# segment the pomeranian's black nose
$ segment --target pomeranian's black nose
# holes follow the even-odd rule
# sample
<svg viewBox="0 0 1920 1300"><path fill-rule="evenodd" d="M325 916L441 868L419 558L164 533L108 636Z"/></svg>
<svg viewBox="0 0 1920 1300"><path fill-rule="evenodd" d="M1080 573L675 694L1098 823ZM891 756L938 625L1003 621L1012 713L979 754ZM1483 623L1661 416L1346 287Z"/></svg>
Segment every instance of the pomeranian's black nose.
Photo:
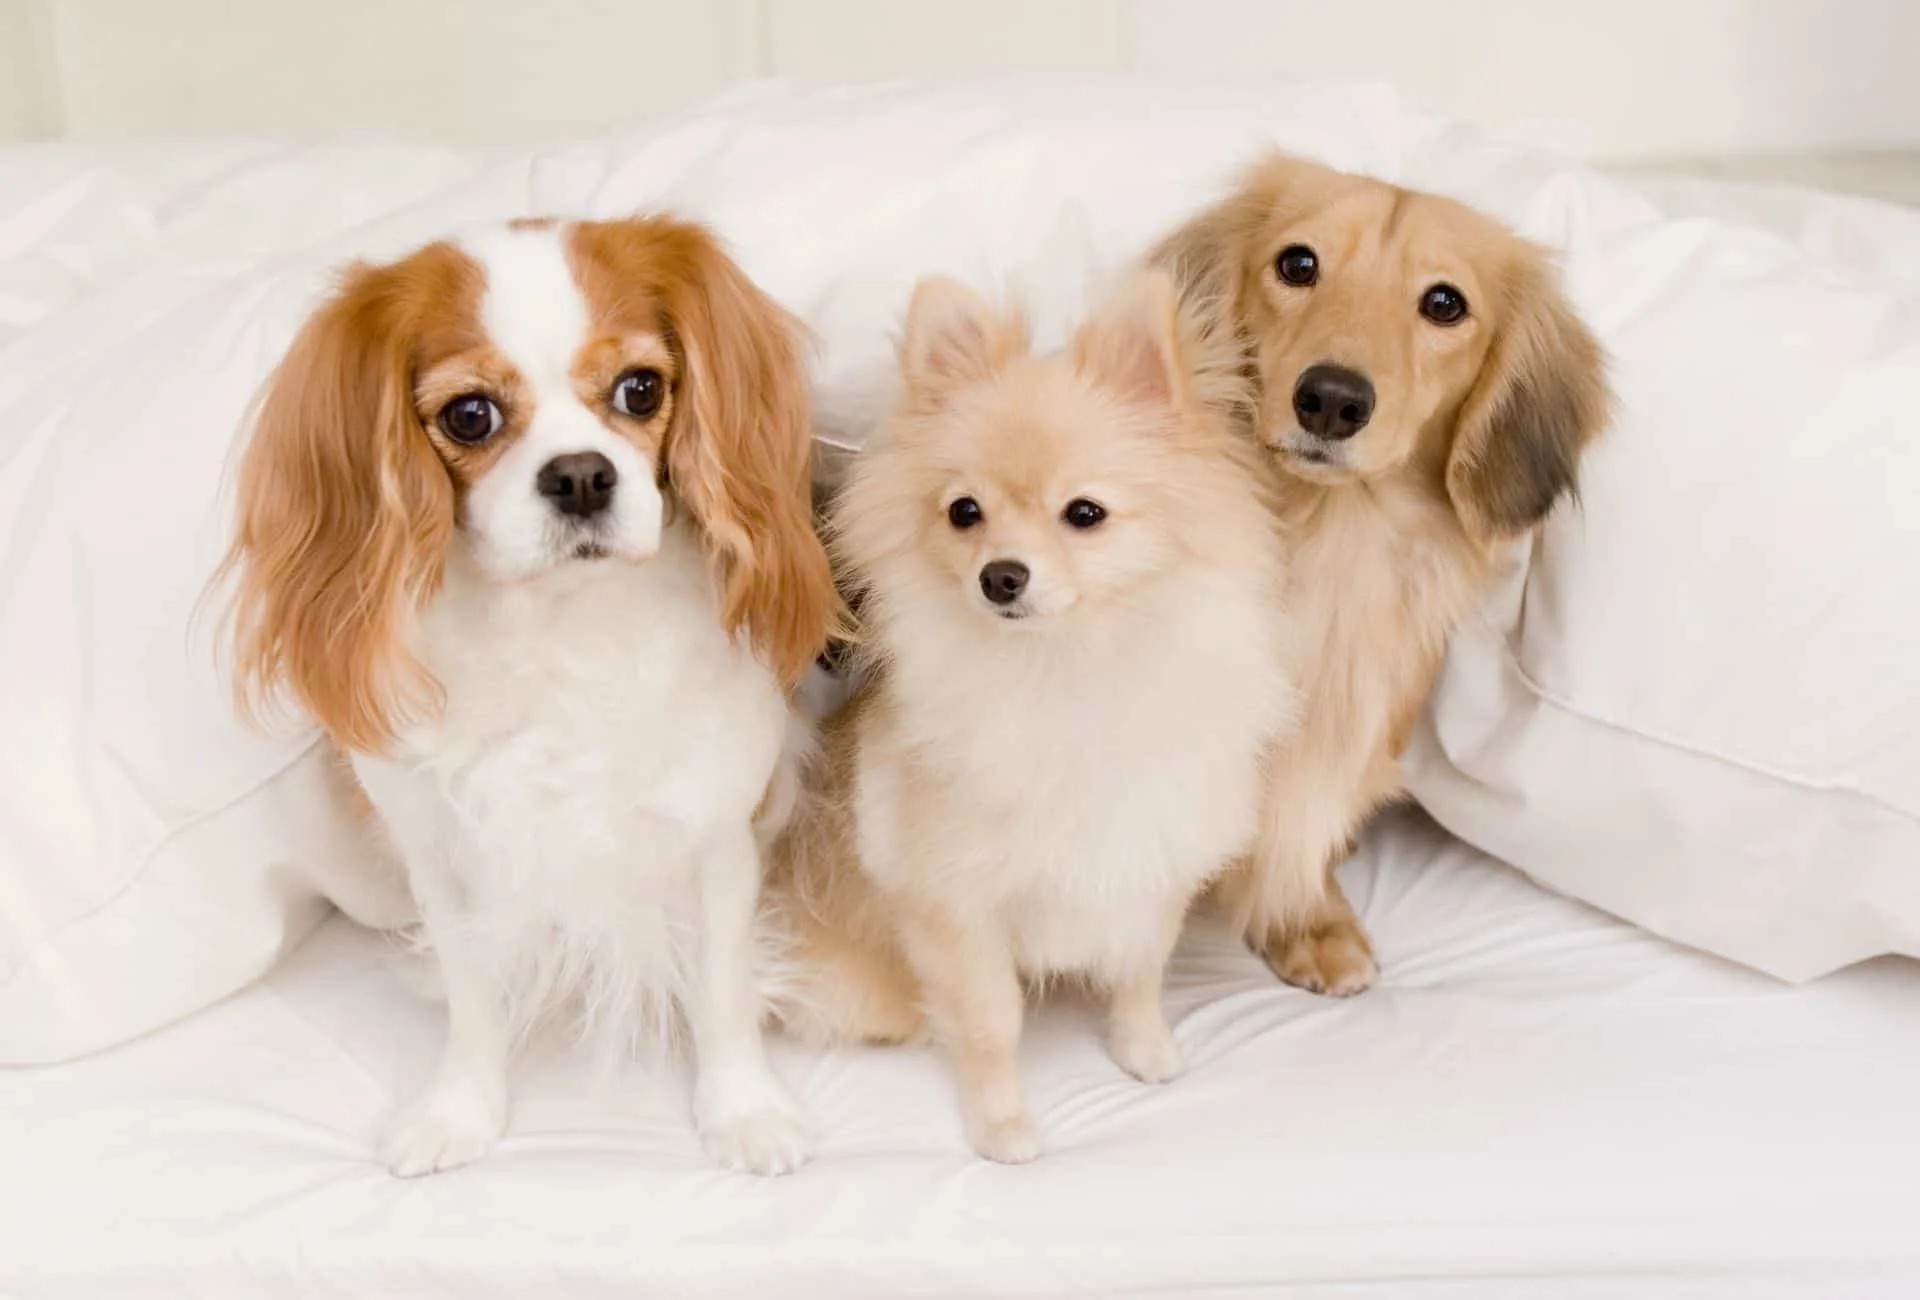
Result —
<svg viewBox="0 0 1920 1300"><path fill-rule="evenodd" d="M561 513L581 518L589 518L605 510L611 502L618 479L616 468L607 456L597 452L583 452L558 456L547 462L536 475L536 488Z"/></svg>
<svg viewBox="0 0 1920 1300"><path fill-rule="evenodd" d="M1294 409L1304 431L1323 439L1339 440L1351 437L1369 422L1375 403L1375 388L1365 376L1344 367L1322 363L1308 368L1300 377L1293 396Z"/></svg>
<svg viewBox="0 0 1920 1300"><path fill-rule="evenodd" d="M999 605L1011 604L1021 593L1029 581L1030 571L1024 563L1016 560L995 560L982 567L979 578L983 593L990 602Z"/></svg>

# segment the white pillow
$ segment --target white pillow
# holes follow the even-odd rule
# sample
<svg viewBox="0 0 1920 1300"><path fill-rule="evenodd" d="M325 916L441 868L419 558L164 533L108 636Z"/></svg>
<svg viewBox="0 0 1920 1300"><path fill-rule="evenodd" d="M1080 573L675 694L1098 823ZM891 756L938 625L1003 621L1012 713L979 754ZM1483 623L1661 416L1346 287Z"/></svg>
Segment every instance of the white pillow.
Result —
<svg viewBox="0 0 1920 1300"><path fill-rule="evenodd" d="M713 220L748 268L820 332L822 429L855 444L891 393L891 335L912 279L936 269L1025 289L1044 337L1058 335L1105 278L1268 143L1477 201L1567 251L1572 290L1616 352L1624 418L1591 462L1586 512L1556 518L1524 579L1461 643L1410 763L1417 792L1447 824L1548 882L1681 938L1793 977L1883 950L1920 951L1914 816L1920 782L1914 637L1913 443L1895 421L1916 406L1914 296L1845 277L1778 238L1697 223L1663 223L1644 201L1583 171L1406 114L1383 89L1307 85L1224 88L1101 82L803 92L757 87L665 129L532 159L384 148L226 154L169 172L166 157L80 154L74 175L49 186L44 151L0 154L0 250L0 313L0 1062L56 1060L140 1033L222 997L265 970L333 898L377 923L403 915L406 901L330 809L325 756L306 727L263 738L239 725L191 613L228 526L221 476L251 396L340 261L389 255L467 223L535 211L676 209ZM1891 245L1920 234L1892 221L1875 228Z"/></svg>
<svg viewBox="0 0 1920 1300"><path fill-rule="evenodd" d="M1875 209L1876 249L1850 249L1850 267L1816 253L1829 223L1817 220L1797 240L1712 221L1666 222L1600 239L1572 264L1581 296L1614 355L1620 419L1588 467L1582 511L1552 518L1527 580L1459 635L1408 760L1414 793L1453 831L1552 886L1674 938L1796 981L1883 953L1920 954L1920 366L1920 213Z"/></svg>

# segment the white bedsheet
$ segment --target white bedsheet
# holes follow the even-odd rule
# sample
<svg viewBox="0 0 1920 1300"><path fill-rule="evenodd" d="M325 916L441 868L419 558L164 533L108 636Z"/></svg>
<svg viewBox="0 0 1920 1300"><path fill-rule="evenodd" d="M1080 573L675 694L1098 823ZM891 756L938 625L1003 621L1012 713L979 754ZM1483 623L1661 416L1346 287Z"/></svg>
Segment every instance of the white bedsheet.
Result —
<svg viewBox="0 0 1920 1300"><path fill-rule="evenodd" d="M1796 989L1671 945L1539 889L1406 814L1382 826L1344 878L1382 949L1384 985L1344 1003L1280 987L1226 934L1202 925L1180 951L1168 996L1191 1074L1158 1089L1128 1080L1103 1054L1090 1007L1056 1002L1037 1014L1022 1056L1047 1155L1027 1168L993 1167L964 1150L947 1075L930 1050L778 1051L823 1136L815 1163L773 1182L709 1169L689 1132L676 1090L635 1078L602 1090L559 1061L529 1072L505 1143L478 1167L413 1183L391 1179L371 1155L382 1120L426 1070L439 1040L438 1007L412 996L375 935L330 921L268 982L166 1032L70 1066L0 1075L0 1295L33 1298L124 1296L966 1296L996 1294L1469 1297L1612 1296L1898 1296L1920 1294L1920 965L1887 960Z"/></svg>

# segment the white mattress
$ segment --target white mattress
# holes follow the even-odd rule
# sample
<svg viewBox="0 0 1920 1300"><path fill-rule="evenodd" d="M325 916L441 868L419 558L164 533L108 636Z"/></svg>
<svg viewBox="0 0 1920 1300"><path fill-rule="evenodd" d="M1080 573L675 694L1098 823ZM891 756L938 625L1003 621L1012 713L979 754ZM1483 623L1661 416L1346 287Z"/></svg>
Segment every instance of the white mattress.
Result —
<svg viewBox="0 0 1920 1300"><path fill-rule="evenodd" d="M412 995L378 937L334 920L266 983L165 1033L65 1068L0 1074L0 1295L17 1296L857 1296L1031 1294L1131 1295L1594 1296L1916 1295L1920 1283L1920 965L1878 962L1796 989L1675 947L1544 892L1408 813L1383 825L1344 877L1383 954L1383 986L1345 1002L1280 987L1227 934L1203 925L1179 952L1168 995L1191 1074L1157 1089L1132 1082L1104 1057L1089 1007L1057 1003L1036 1014L1022 1057L1048 1154L1027 1168L989 1166L963 1148L947 1075L930 1050L778 1051L779 1064L816 1117L823 1142L816 1162L783 1181L713 1171L688 1132L678 1091L646 1078L600 1087L559 1061L530 1071L506 1142L478 1167L418 1182L392 1180L371 1156L382 1119L426 1071L439 1040L438 1008Z"/></svg>

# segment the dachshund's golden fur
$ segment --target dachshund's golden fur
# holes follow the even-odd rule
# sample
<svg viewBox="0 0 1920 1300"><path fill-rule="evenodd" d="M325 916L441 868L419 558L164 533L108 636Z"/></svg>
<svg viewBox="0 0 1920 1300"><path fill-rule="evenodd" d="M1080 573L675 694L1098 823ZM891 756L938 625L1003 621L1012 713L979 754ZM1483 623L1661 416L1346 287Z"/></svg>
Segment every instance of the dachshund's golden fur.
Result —
<svg viewBox="0 0 1920 1300"><path fill-rule="evenodd" d="M1605 423L1608 401L1601 348L1563 296L1545 251L1460 203L1276 155L1255 165L1236 192L1168 237L1151 257L1174 271L1184 297L1240 338L1254 397L1238 414L1269 455L1292 543L1290 610L1310 640L1297 676L1305 692L1304 725L1277 767L1261 848L1218 891L1253 945L1284 980L1319 991L1345 995L1367 987L1375 972L1369 941L1330 873L1369 814L1403 792L1397 758L1432 685L1453 627L1480 603L1512 542L1530 535L1558 501L1574 493L1580 455ZM1294 408L1295 385L1307 367L1334 364L1370 380L1376 398L1369 420L1351 437L1329 441L1306 433ZM1422 314L1423 295L1447 285L1465 296L1467 314L1448 324ZM1317 275L1309 285L1289 284L1277 267L1283 250L1309 248Z"/></svg>

